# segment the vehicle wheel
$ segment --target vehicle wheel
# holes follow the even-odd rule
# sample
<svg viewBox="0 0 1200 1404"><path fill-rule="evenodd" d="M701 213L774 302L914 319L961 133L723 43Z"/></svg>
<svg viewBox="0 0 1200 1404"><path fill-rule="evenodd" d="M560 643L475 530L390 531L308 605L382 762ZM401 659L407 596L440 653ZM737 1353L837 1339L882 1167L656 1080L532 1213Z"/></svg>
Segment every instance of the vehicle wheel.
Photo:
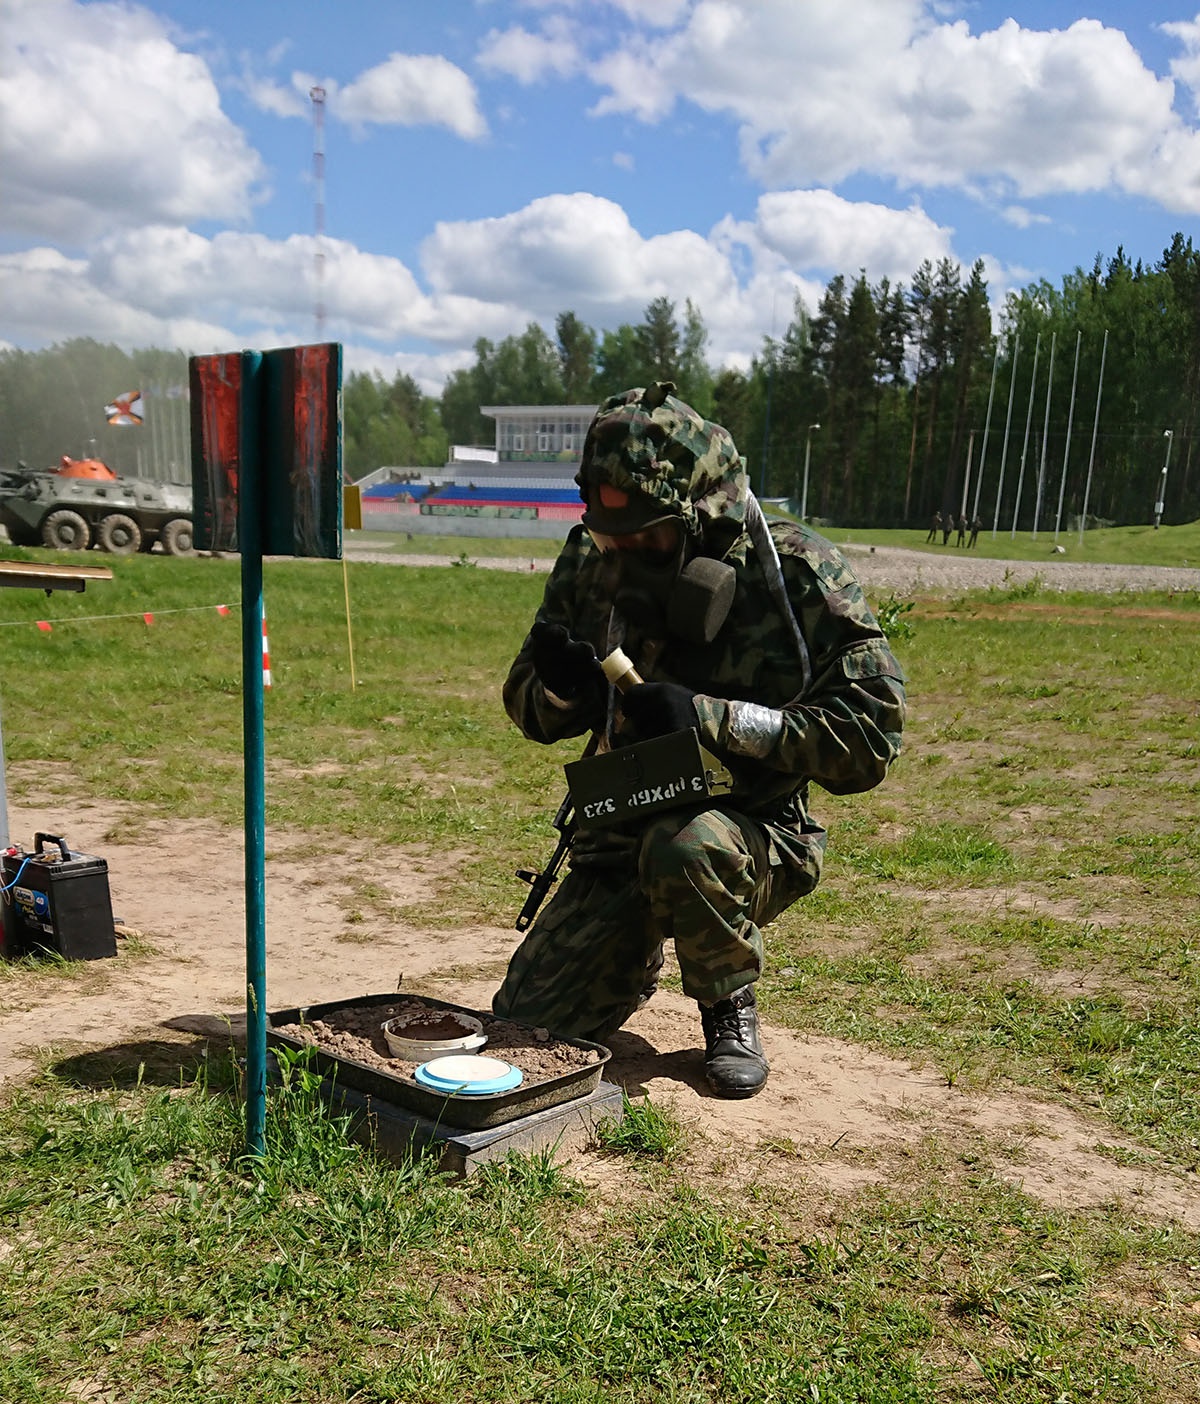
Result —
<svg viewBox="0 0 1200 1404"><path fill-rule="evenodd" d="M102 550L117 555L131 555L137 552L141 543L141 532L136 522L130 517L122 513L113 513L104 518L99 525L97 535L98 543Z"/></svg>
<svg viewBox="0 0 1200 1404"><path fill-rule="evenodd" d="M42 539L36 527L10 525L6 528L9 541L13 546L24 547L36 547L42 544Z"/></svg>
<svg viewBox="0 0 1200 1404"><path fill-rule="evenodd" d="M41 530L41 539L44 545L55 549L68 550L86 550L90 544L91 534L88 524L80 514L70 509L59 509L50 513L43 522Z"/></svg>
<svg viewBox="0 0 1200 1404"><path fill-rule="evenodd" d="M186 519L178 518L167 522L162 529L159 537L164 553L173 556L185 556L193 554L193 524Z"/></svg>

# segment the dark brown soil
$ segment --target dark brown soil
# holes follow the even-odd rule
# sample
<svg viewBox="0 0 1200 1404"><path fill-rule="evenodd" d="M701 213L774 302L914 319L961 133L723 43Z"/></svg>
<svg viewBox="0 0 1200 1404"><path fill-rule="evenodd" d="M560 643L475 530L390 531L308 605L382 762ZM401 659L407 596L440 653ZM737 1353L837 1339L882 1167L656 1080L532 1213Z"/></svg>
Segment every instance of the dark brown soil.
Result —
<svg viewBox="0 0 1200 1404"><path fill-rule="evenodd" d="M347 1004L326 1012L323 1018L310 1023L281 1025L274 1032L316 1046L330 1053L410 1082L417 1063L392 1056L384 1038L381 1024L392 1018L416 1019L424 1014L433 1022L447 1012L409 995L388 1004ZM500 1059L521 1068L526 1086L549 1081L582 1067L596 1064L602 1056L593 1049L551 1036L548 1031L499 1019L486 1013L466 1010L480 1020L488 1042L477 1052ZM462 1034L456 1023L450 1030L451 1037Z"/></svg>
<svg viewBox="0 0 1200 1404"><path fill-rule="evenodd" d="M459 1015L453 1012L438 1013L421 1007L414 1007L407 1013L397 1016L390 1021L392 1034L415 1041L428 1042L460 1039L474 1031L466 1021L470 1016Z"/></svg>

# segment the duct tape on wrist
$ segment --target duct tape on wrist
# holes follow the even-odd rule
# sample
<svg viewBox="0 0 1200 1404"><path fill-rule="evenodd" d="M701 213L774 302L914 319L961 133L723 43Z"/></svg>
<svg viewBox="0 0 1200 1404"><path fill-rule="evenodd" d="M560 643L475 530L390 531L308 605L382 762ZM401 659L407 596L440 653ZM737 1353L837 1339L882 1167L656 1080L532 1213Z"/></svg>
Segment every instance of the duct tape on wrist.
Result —
<svg viewBox="0 0 1200 1404"><path fill-rule="evenodd" d="M636 822L663 810L703 802L732 792L733 779L729 771L700 744L696 730L691 728L569 763L564 768L578 826L582 831Z"/></svg>

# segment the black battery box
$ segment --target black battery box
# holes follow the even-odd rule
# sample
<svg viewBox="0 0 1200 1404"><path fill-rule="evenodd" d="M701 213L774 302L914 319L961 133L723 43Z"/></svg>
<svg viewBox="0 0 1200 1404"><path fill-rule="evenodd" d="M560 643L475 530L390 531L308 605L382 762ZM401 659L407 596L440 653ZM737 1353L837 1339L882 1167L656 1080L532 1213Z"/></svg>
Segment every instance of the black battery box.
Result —
<svg viewBox="0 0 1200 1404"><path fill-rule="evenodd" d="M63 837L37 832L32 854L17 846L0 854L0 913L3 921L2 954L9 959L52 951L67 960L92 960L115 956L117 949L106 860L71 851Z"/></svg>
<svg viewBox="0 0 1200 1404"><path fill-rule="evenodd" d="M703 802L710 797L729 794L734 784L729 771L701 745L694 727L570 762L564 767L578 828L588 830L638 820L664 809Z"/></svg>

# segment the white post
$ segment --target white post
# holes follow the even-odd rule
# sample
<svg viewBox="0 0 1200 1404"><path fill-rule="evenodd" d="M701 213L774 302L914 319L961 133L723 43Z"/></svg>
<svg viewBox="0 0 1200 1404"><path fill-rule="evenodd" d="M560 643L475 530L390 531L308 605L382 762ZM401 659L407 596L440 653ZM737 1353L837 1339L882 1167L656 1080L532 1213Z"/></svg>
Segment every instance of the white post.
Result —
<svg viewBox="0 0 1200 1404"><path fill-rule="evenodd" d="M971 476L973 456L973 448L976 431L970 430L968 450L962 497L960 515L965 516Z"/></svg>
<svg viewBox="0 0 1200 1404"><path fill-rule="evenodd" d="M1018 481L1015 497L1012 527L1010 539L1015 538L1020 501L1023 485L1027 452L1036 387L1036 377L1040 352L1040 331L1035 344L1035 355L1031 378L1031 384L1026 423L1021 454Z"/></svg>
<svg viewBox="0 0 1200 1404"><path fill-rule="evenodd" d="M1067 472L1071 435L1072 431L1082 331L1077 330L1077 336L1066 439L1055 522L1054 541L1057 543L1059 533Z"/></svg>
<svg viewBox="0 0 1200 1404"><path fill-rule="evenodd" d="M1160 523L1164 508L1165 500L1165 493L1170 455L1173 438L1173 431L1169 429L1164 431L1164 436L1167 441L1166 454L1162 471L1158 494L1158 499L1155 504L1154 529L1159 529Z"/></svg>
<svg viewBox="0 0 1200 1404"><path fill-rule="evenodd" d="M800 512L801 521L807 521L807 501L809 478L809 472L811 448L811 439L813 431L821 429L820 423L809 425L806 440L806 444Z"/></svg>
<svg viewBox="0 0 1200 1404"><path fill-rule="evenodd" d="M1003 443L1002 449L992 534L993 540L997 533L1003 487L1016 380L1016 370L1020 346L1020 339L1018 335L1014 340L1012 363L1010 369L1010 384Z"/></svg>
<svg viewBox="0 0 1200 1404"><path fill-rule="evenodd" d="M1083 502L1080 518L1079 545L1082 547L1093 474L1095 452L1101 401L1102 388L1108 337L1108 330L1106 328L1102 346L1102 356L1098 381L1093 430Z"/></svg>
<svg viewBox="0 0 1200 1404"><path fill-rule="evenodd" d="M1043 439L1035 501L1035 507L1031 539L1036 539L1043 498L1048 444L1048 430L1050 418L1052 391L1053 386L1052 382L1056 343L1056 331L1052 335L1050 358L1048 371L1047 390L1043 432Z"/></svg>
<svg viewBox="0 0 1200 1404"><path fill-rule="evenodd" d="M979 466L976 478L976 488L972 511L972 519L977 517L983 481L983 477L995 386L1000 350L1000 341L997 337L992 369Z"/></svg>

